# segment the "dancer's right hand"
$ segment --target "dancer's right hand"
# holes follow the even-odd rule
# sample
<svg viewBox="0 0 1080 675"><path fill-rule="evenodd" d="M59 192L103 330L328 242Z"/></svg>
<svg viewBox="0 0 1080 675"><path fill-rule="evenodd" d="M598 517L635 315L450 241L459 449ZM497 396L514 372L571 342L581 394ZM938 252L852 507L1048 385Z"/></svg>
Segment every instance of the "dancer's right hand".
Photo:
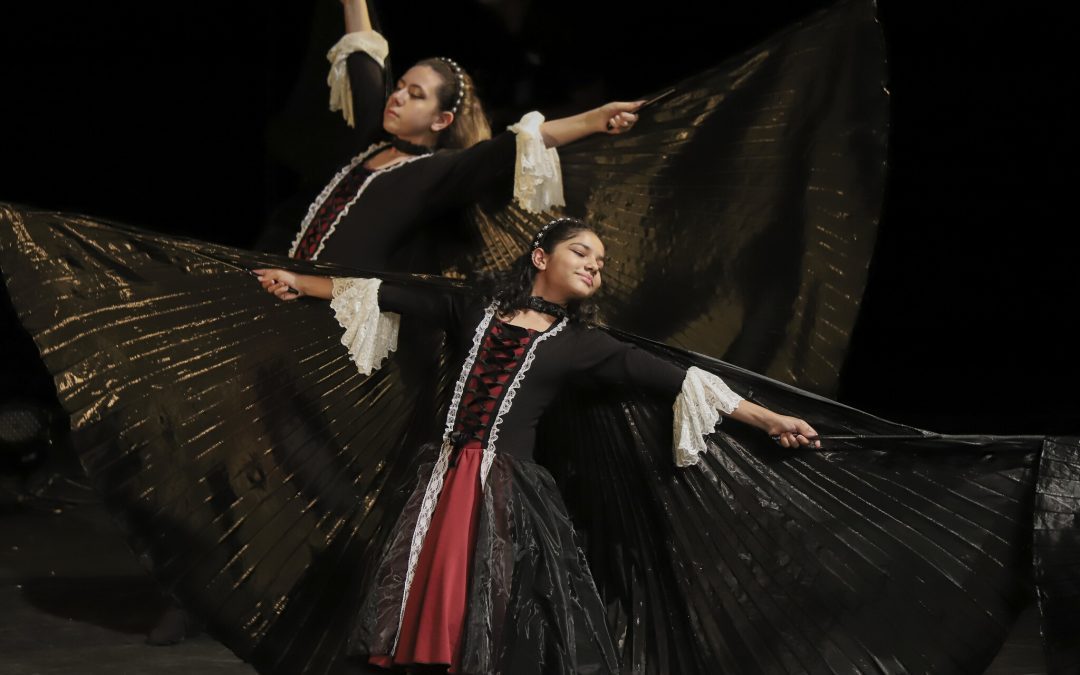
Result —
<svg viewBox="0 0 1080 675"><path fill-rule="evenodd" d="M609 134L619 134L629 132L638 119L636 112L645 101L636 101L634 102L610 102L602 106L595 111L599 118L603 123L600 130Z"/></svg>
<svg viewBox="0 0 1080 675"><path fill-rule="evenodd" d="M281 269L256 269L252 272L257 276L259 282L266 291L285 301L292 300L304 296L299 289L299 282L297 274Z"/></svg>

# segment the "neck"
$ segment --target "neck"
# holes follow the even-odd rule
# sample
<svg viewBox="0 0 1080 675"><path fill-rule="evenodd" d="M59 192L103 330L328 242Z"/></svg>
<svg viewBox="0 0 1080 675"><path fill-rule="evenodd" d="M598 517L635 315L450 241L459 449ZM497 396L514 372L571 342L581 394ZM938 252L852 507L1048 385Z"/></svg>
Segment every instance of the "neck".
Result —
<svg viewBox="0 0 1080 675"><path fill-rule="evenodd" d="M549 302L537 296L531 296L523 305L517 308L521 311L528 312L532 312L553 317L558 321L568 316L567 310L564 306Z"/></svg>
<svg viewBox="0 0 1080 675"><path fill-rule="evenodd" d="M426 132L426 133L407 136L395 136L394 139L409 145L417 146L434 149L438 139L438 135L432 132Z"/></svg>
<svg viewBox="0 0 1080 675"><path fill-rule="evenodd" d="M569 299L562 294L554 292L546 288L546 284L542 283L542 279L538 279L534 284L531 290L530 296L538 297L548 302L564 307L569 303Z"/></svg>
<svg viewBox="0 0 1080 675"><path fill-rule="evenodd" d="M564 300L552 300L544 296L540 295L534 295L530 297L537 298L545 303L549 303L565 309L569 303Z"/></svg>

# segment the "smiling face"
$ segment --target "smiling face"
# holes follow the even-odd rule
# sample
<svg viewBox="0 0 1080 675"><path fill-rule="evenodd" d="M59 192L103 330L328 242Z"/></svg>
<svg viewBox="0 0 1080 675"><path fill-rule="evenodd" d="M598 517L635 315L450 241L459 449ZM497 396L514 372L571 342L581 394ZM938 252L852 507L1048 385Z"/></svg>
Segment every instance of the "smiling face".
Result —
<svg viewBox="0 0 1080 675"><path fill-rule="evenodd" d="M384 108L383 127L388 133L403 139L430 145L428 141L448 126L453 120L453 113L441 110L438 93L444 85L442 77L430 66L418 65L409 69L398 82L394 91L388 99Z"/></svg>
<svg viewBox="0 0 1080 675"><path fill-rule="evenodd" d="M532 252L532 263L538 270L533 287L533 294L560 304L583 300L591 296L600 288L602 281L601 273L604 263L604 245L596 234L588 230L581 230L562 241L558 242L549 253L539 248Z"/></svg>

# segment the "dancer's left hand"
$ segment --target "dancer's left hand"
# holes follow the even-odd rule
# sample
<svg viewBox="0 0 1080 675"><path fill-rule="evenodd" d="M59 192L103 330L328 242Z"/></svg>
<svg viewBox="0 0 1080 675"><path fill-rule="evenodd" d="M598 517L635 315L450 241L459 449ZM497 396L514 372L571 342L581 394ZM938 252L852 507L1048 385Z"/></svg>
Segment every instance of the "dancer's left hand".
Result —
<svg viewBox="0 0 1080 675"><path fill-rule="evenodd" d="M610 102L598 108L599 116L604 122L603 132L614 135L624 133L632 129L638 118L636 112L645 101L636 101L634 102Z"/></svg>
<svg viewBox="0 0 1080 675"><path fill-rule="evenodd" d="M800 446L811 446L817 448L821 447L820 441L815 440L817 433L808 423L801 419L789 416L774 414L767 425L765 430L771 436L784 448L794 448Z"/></svg>

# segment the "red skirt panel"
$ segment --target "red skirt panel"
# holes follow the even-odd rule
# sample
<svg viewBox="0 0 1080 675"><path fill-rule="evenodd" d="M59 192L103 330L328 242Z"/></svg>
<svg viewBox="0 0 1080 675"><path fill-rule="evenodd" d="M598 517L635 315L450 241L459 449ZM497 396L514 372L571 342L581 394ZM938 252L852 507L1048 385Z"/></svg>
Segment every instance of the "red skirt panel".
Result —
<svg viewBox="0 0 1080 675"><path fill-rule="evenodd" d="M468 578L473 556L481 498L480 471L483 452L479 443L471 443L461 450L456 465L448 468L430 526L425 538L406 603L399 639L393 655L375 655L370 658L370 663L387 668L417 664L445 664L450 666L449 672L455 673L460 660L460 642L466 613Z"/></svg>

